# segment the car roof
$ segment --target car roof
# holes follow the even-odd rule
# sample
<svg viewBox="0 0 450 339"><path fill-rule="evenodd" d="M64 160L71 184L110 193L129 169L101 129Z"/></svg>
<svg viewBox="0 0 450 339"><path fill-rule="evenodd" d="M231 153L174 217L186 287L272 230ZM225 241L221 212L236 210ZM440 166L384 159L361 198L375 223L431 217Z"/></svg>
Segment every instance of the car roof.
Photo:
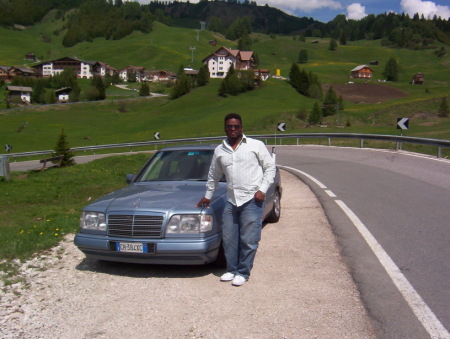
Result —
<svg viewBox="0 0 450 339"><path fill-rule="evenodd" d="M171 146L165 147L158 151L167 151L180 150L184 151L193 150L214 150L217 146L217 144L188 144L190 145L185 145Z"/></svg>

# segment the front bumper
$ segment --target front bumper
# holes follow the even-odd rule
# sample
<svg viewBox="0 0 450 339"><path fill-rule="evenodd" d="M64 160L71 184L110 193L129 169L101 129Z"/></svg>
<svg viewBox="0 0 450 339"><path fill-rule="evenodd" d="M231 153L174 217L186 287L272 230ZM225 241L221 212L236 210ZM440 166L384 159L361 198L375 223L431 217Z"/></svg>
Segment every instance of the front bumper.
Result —
<svg viewBox="0 0 450 339"><path fill-rule="evenodd" d="M99 260L134 263L153 264L186 265L200 265L214 262L217 258L221 242L221 234L216 234L207 238L199 239L185 238L187 239L174 239L170 238L158 239L136 239L114 238L99 235L83 233L79 233L75 235L74 243L87 257ZM151 243L155 245L155 253L129 253L117 252L115 249L115 242L126 242Z"/></svg>

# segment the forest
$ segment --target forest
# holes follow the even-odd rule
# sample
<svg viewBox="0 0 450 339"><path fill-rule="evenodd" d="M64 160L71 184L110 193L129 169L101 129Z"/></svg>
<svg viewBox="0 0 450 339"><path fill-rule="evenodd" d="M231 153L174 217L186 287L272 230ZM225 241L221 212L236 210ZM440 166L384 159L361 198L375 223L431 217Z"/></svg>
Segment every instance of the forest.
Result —
<svg viewBox="0 0 450 339"><path fill-rule="evenodd" d="M343 15L339 15L326 24L310 18L293 16L268 6L258 6L255 2L246 0L242 2L236 0L216 1L203 0L195 4L187 2L152 1L147 5L141 5L137 2L117 0L42 0L38 2L31 0L0 0L0 25L5 27L26 26L39 22L50 10L58 10L58 16L65 21L63 43L64 47L71 47L82 41L91 41L95 38L102 37L113 40L119 40L136 30L145 33L151 32L155 20L170 26L193 28L199 28L199 21L206 21L207 29L220 33L230 40L237 40L253 32L275 35L279 34L303 37L334 38L342 45L348 41L365 40L380 40L384 46L391 47L414 49L436 48L435 42L450 44L450 21L436 16L429 20L417 14L412 17L406 14L386 13L377 15L371 14L360 20L349 20Z"/></svg>

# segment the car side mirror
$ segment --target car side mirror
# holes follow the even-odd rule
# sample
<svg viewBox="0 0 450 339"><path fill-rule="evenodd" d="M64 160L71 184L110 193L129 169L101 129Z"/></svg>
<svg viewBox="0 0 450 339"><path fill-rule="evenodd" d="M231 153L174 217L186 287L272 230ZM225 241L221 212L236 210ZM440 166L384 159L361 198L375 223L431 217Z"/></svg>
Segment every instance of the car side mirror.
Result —
<svg viewBox="0 0 450 339"><path fill-rule="evenodd" d="M135 175L133 174L127 174L126 177L126 181L129 185L135 178Z"/></svg>

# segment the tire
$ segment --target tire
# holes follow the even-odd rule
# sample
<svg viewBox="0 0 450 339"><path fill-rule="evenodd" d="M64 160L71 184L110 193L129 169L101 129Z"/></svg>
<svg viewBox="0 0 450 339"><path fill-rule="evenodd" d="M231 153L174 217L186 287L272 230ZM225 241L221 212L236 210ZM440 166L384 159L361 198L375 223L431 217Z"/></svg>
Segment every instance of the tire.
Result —
<svg viewBox="0 0 450 339"><path fill-rule="evenodd" d="M279 221L281 214L281 195L279 190L277 189L275 193L272 210L271 211L266 219L267 223L275 223Z"/></svg>

